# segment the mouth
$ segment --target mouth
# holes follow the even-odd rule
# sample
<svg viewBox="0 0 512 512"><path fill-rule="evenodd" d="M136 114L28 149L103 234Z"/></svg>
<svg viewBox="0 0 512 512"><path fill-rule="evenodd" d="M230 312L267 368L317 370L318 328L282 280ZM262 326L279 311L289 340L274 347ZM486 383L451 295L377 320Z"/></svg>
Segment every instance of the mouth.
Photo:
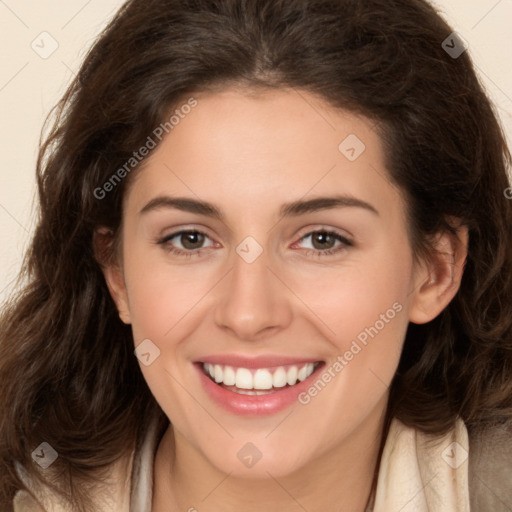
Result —
<svg viewBox="0 0 512 512"><path fill-rule="evenodd" d="M307 390L318 374L325 365L324 361L309 359L302 359L286 357L267 357L251 358L226 355L209 357L194 363L201 383L208 399L228 412L241 416L263 416L275 414L297 403L299 395Z"/></svg>
<svg viewBox="0 0 512 512"><path fill-rule="evenodd" d="M260 396L275 393L294 386L310 377L323 362L320 361L301 364L292 364L266 368L255 368L235 367L228 365L205 363L201 364L202 371L211 380L221 387L232 392L244 395Z"/></svg>

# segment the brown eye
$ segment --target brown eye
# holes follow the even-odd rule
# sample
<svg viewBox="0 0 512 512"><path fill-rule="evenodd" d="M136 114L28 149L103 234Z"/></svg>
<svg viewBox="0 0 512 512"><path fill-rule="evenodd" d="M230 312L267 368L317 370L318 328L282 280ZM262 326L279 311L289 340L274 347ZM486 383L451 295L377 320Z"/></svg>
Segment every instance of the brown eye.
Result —
<svg viewBox="0 0 512 512"><path fill-rule="evenodd" d="M196 231L191 231L189 232L184 232L180 234L179 239L183 247L183 248L191 250L197 249L201 247L204 242L205 238L204 234Z"/></svg>
<svg viewBox="0 0 512 512"><path fill-rule="evenodd" d="M318 256L326 256L334 254L353 245L353 243L345 237L338 233L333 231L323 230L318 230L309 233L301 238L300 242L304 243L310 238L309 247L304 248L308 250L307 255L312 254Z"/></svg>
<svg viewBox="0 0 512 512"><path fill-rule="evenodd" d="M185 255L200 254L202 250L213 246L214 244L209 237L205 233L195 230L183 230L171 234L158 241L157 243L173 253L181 255ZM204 244L209 241L208 245Z"/></svg>
<svg viewBox="0 0 512 512"><path fill-rule="evenodd" d="M329 249L333 248L336 242L336 238L332 235L326 232L316 232L311 235L312 237L312 244L315 249L323 250L321 249Z"/></svg>

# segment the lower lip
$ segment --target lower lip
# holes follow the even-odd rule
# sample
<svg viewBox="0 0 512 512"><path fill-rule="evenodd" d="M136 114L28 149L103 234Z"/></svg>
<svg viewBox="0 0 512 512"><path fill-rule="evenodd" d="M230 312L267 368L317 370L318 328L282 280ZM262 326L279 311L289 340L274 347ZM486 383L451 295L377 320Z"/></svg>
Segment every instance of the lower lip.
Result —
<svg viewBox="0 0 512 512"><path fill-rule="evenodd" d="M309 377L303 381L291 386L285 387L281 390L262 395L245 395L232 391L228 390L217 384L205 374L202 367L202 363L196 363L195 365L199 373L200 379L204 389L211 399L217 404L226 410L232 413L243 416L258 416L271 415L279 412L285 409L297 401L300 393L305 392L310 385L311 380L313 380L324 365L324 363L320 363Z"/></svg>

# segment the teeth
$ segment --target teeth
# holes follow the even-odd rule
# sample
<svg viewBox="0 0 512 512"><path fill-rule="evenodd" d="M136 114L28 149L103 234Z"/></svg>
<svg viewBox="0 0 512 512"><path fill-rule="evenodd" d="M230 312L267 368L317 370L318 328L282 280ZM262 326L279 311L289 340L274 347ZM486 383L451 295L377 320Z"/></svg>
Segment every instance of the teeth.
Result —
<svg viewBox="0 0 512 512"><path fill-rule="evenodd" d="M294 385L297 381L297 379L298 371L296 366L291 366L293 367L290 367L287 373L287 383L290 385Z"/></svg>
<svg viewBox="0 0 512 512"><path fill-rule="evenodd" d="M224 368L223 375L223 383L226 385L235 385L236 383L236 376L235 372L232 367L227 366Z"/></svg>
<svg viewBox="0 0 512 512"><path fill-rule="evenodd" d="M256 390L250 390L240 389L236 388L236 392L239 394L246 395L265 395L270 393L268 391Z"/></svg>
<svg viewBox="0 0 512 512"><path fill-rule="evenodd" d="M279 367L274 373L272 378L273 382L273 387L284 387L287 383L287 374L283 367Z"/></svg>
<svg viewBox="0 0 512 512"><path fill-rule="evenodd" d="M306 379L312 373L313 369L313 363L309 363L304 366L298 371L298 375L297 377L299 381L302 381Z"/></svg>
<svg viewBox="0 0 512 512"><path fill-rule="evenodd" d="M242 389L253 389L253 379L250 370L243 368L238 368L236 372L236 378L235 387Z"/></svg>
<svg viewBox="0 0 512 512"><path fill-rule="evenodd" d="M253 379L253 388L261 390L270 389L273 387L273 380L271 372L265 369L258 369L255 373Z"/></svg>
<svg viewBox="0 0 512 512"><path fill-rule="evenodd" d="M290 365L286 370L283 366L273 369L261 368L254 371L244 368L232 368L234 367L215 364L203 363L203 368L206 374L210 376L216 383L228 386L234 386L241 390L248 390L242 394L264 394L262 393L250 392L250 390L270 390L273 388L281 388L287 385L291 386L296 384L299 381L303 381L312 374L316 366L314 363L308 363L299 368L297 365Z"/></svg>

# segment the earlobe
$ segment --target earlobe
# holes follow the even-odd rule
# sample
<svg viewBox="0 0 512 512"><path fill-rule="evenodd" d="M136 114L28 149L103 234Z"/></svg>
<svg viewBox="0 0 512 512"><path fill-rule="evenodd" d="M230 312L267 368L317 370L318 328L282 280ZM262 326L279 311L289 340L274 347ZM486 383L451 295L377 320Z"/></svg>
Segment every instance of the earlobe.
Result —
<svg viewBox="0 0 512 512"><path fill-rule="evenodd" d="M468 231L466 226L460 226L455 233L445 232L437 236L432 245L432 257L427 261L423 261L416 274L414 296L410 310L409 317L411 322L419 324L427 323L439 315L448 305L456 294L460 287L467 254L468 242Z"/></svg>
<svg viewBox="0 0 512 512"><path fill-rule="evenodd" d="M113 254L113 235L111 230L102 226L96 230L94 234L94 250L96 259L100 265L108 288L111 296L117 308L120 319L126 324L131 323L129 306L127 292L122 270L119 264Z"/></svg>
<svg viewBox="0 0 512 512"><path fill-rule="evenodd" d="M126 287L122 273L122 270L116 265L111 265L103 269L103 271L107 286L117 308L120 319L126 324L130 324L131 322Z"/></svg>

